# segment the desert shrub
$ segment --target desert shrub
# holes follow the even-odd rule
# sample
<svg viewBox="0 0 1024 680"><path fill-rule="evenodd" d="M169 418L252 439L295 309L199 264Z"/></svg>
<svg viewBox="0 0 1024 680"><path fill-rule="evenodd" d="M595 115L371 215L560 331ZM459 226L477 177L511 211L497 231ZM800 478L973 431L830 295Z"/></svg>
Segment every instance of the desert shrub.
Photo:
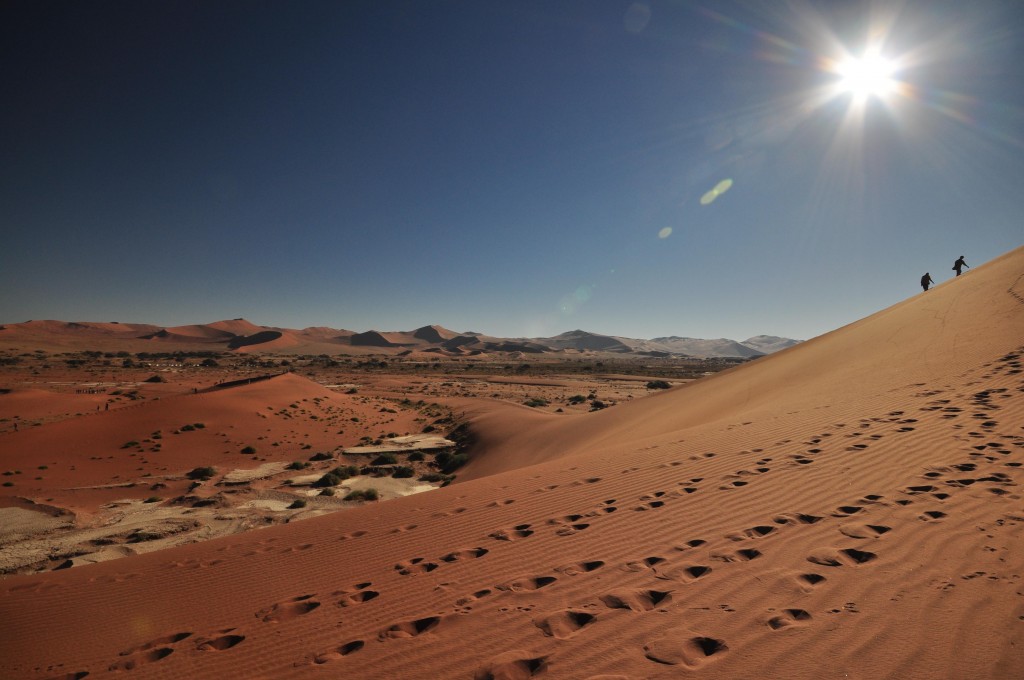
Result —
<svg viewBox="0 0 1024 680"><path fill-rule="evenodd" d="M468 460L468 454L452 454L449 452L441 452L436 456L435 461L443 473L449 474L465 464Z"/></svg>
<svg viewBox="0 0 1024 680"><path fill-rule="evenodd" d="M194 431L196 428L193 426L195 425L187 424L180 428L180 431L185 432Z"/></svg>
<svg viewBox="0 0 1024 680"><path fill-rule="evenodd" d="M353 465L347 466L340 466L331 471L331 473L339 477L343 480L356 476L360 474L359 468Z"/></svg>
<svg viewBox="0 0 1024 680"><path fill-rule="evenodd" d="M391 453L382 453L376 457L372 462L371 460L371 465L393 465L397 463L397 459L395 455Z"/></svg>
<svg viewBox="0 0 1024 680"><path fill-rule="evenodd" d="M9 481L5 481L7 482L3 482L3 486L6 487L10 487L14 486L14 483Z"/></svg>
<svg viewBox="0 0 1024 680"><path fill-rule="evenodd" d="M666 381L662 380L656 380L650 381L646 384L647 389L668 389L672 386Z"/></svg>
<svg viewBox="0 0 1024 680"><path fill-rule="evenodd" d="M441 482L445 481L449 476L436 472L428 472L420 476L419 480L426 482Z"/></svg>
<svg viewBox="0 0 1024 680"><path fill-rule="evenodd" d="M603 409L608 406L603 402L595 399L591 403L591 410L594 411Z"/></svg>
<svg viewBox="0 0 1024 680"><path fill-rule="evenodd" d="M349 389L344 393L349 394L356 394L358 393L358 389L353 387Z"/></svg>
<svg viewBox="0 0 1024 680"><path fill-rule="evenodd" d="M339 485L343 480L343 478L331 472L325 474L312 485L317 488L332 487Z"/></svg>
<svg viewBox="0 0 1024 680"><path fill-rule="evenodd" d="M392 476L395 478L411 478L416 474L413 468L409 466L399 466L395 468Z"/></svg>
<svg viewBox="0 0 1024 680"><path fill-rule="evenodd" d="M162 501L161 497L156 496L152 496L144 500L144 503L154 503Z"/></svg>
<svg viewBox="0 0 1024 680"><path fill-rule="evenodd" d="M374 488L369 488L369 489L353 491L348 494L343 500L360 501L375 501L379 499L379 492Z"/></svg>
<svg viewBox="0 0 1024 680"><path fill-rule="evenodd" d="M207 358L200 362L200 366L205 367L219 367L220 364L215 360L211 358Z"/></svg>
<svg viewBox="0 0 1024 680"><path fill-rule="evenodd" d="M196 429L203 429L205 428L205 424L203 423L194 423L192 426Z"/></svg>
<svg viewBox="0 0 1024 680"><path fill-rule="evenodd" d="M325 488L320 491L319 495L322 496L334 496L336 492L333 488Z"/></svg>
<svg viewBox="0 0 1024 680"><path fill-rule="evenodd" d="M423 433L427 433L434 432L437 428L433 425L427 424L422 430Z"/></svg>
<svg viewBox="0 0 1024 680"><path fill-rule="evenodd" d="M567 401L570 405L580 404L586 401L587 399L585 396L577 394L570 397Z"/></svg>
<svg viewBox="0 0 1024 680"><path fill-rule="evenodd" d="M203 467L197 467L185 474L187 478L195 480L207 480L213 477L216 473L216 469L214 467L207 466Z"/></svg>
<svg viewBox="0 0 1024 680"><path fill-rule="evenodd" d="M310 461L320 461L329 460L333 459L333 455L329 453L323 452L318 452L309 458Z"/></svg>
<svg viewBox="0 0 1024 680"><path fill-rule="evenodd" d="M286 469L291 470L301 470L310 467L308 463L300 461L293 461L286 466Z"/></svg>
<svg viewBox="0 0 1024 680"><path fill-rule="evenodd" d="M534 397L523 403L530 407L540 407L548 405L549 402L542 398Z"/></svg>
<svg viewBox="0 0 1024 680"><path fill-rule="evenodd" d="M158 375L153 375L145 380L144 382L149 383L165 383L166 379L162 376Z"/></svg>
<svg viewBox="0 0 1024 680"><path fill-rule="evenodd" d="M297 499L291 503L288 507L288 509L299 509L307 507L307 501L302 499Z"/></svg>
<svg viewBox="0 0 1024 680"><path fill-rule="evenodd" d="M256 454L256 448L250 445L241 449L241 453L244 454Z"/></svg>
<svg viewBox="0 0 1024 680"><path fill-rule="evenodd" d="M413 451L407 456L408 461L412 462L416 462L423 461L425 457L423 453L419 451Z"/></svg>

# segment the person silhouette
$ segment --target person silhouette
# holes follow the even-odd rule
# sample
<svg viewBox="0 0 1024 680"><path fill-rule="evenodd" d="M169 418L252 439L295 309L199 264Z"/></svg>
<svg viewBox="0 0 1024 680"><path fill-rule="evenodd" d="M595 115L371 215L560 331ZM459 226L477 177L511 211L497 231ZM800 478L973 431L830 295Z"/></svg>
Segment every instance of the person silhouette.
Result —
<svg viewBox="0 0 1024 680"><path fill-rule="evenodd" d="M926 272L921 278L921 285L924 291L928 291L930 285L934 284L934 282L931 278L929 273Z"/></svg>
<svg viewBox="0 0 1024 680"><path fill-rule="evenodd" d="M952 268L956 273L957 278L961 275L961 271L963 267L970 267L966 263L963 255L961 255L955 262Z"/></svg>

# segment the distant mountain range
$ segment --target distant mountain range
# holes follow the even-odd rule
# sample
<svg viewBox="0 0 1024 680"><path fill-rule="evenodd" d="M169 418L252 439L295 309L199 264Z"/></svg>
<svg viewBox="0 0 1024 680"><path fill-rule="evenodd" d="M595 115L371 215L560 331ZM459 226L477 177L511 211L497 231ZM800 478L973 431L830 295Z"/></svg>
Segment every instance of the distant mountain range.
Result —
<svg viewBox="0 0 1024 680"><path fill-rule="evenodd" d="M448 356L468 356L486 354L604 353L659 357L684 356L707 358L735 357L750 358L772 353L800 343L793 339L761 335L740 342L728 339L702 339L674 336L646 340L604 335L577 329L547 338L498 338L474 332L456 332L437 325L425 326L412 331L384 332L373 330L360 332L324 327L293 329L259 326L241 318L205 324L172 327L116 322L93 322L31 321L0 326L0 348L11 349L166 351L212 350L246 352L263 352L366 355L373 353L399 355L418 353Z"/></svg>

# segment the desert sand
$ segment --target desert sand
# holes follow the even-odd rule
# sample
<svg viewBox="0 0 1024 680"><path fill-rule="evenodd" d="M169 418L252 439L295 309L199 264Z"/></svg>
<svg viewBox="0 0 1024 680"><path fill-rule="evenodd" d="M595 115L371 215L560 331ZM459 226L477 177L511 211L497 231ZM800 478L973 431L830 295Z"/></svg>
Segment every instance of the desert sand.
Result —
<svg viewBox="0 0 1024 680"><path fill-rule="evenodd" d="M559 413L478 397L450 397L443 406L470 422L470 460L450 486L193 543L44 573L13 575L0 582L0 676L14 678L155 677L180 678L856 678L1018 678L1024 676L1024 505L1020 490L1024 445L1024 249L1017 250L833 333L712 376L593 412ZM292 374L235 388L173 396L72 419L37 405L41 426L0 434L0 467L44 472L17 480L25 497L68 486L108 486L113 473L126 477L141 456L165 466L168 480L189 466L212 463L222 470L280 462L265 453L270 440L334 448L337 426L356 407L368 418L375 407ZM89 517L122 491L96 487L54 496L53 504ZM160 452L121 449L119 417L145 437L163 429ZM399 435L422 425L420 412L386 414L377 412ZM259 461L240 466L240 448L258 430L271 439L257 443ZM174 434L168 428L197 422L205 428ZM8 532L26 520L12 512ZM215 494L212 482L194 491Z"/></svg>

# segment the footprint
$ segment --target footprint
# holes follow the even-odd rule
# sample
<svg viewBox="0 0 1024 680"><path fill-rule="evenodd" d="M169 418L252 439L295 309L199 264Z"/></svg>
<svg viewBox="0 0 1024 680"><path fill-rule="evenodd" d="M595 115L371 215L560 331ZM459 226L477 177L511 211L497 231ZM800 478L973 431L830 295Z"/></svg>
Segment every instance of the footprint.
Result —
<svg viewBox="0 0 1024 680"><path fill-rule="evenodd" d="M797 609L785 609L782 614L772 617L767 621L767 625L773 630L777 630L793 626L801 626L806 625L812 618L808 612L802 609Z"/></svg>
<svg viewBox="0 0 1024 680"><path fill-rule="evenodd" d="M127 656L142 651L147 651L157 647L173 644L192 636L192 632L180 632L160 637L147 643L126 650L119 653L120 656Z"/></svg>
<svg viewBox="0 0 1024 680"><path fill-rule="evenodd" d="M453 562L465 559L479 558L487 554L490 551L481 547L465 549L450 553L440 558L443 562Z"/></svg>
<svg viewBox="0 0 1024 680"><path fill-rule="evenodd" d="M334 661L348 655L360 650L365 646L364 640L356 640L344 644L335 649L318 655L314 657L314 663L318 664L322 664Z"/></svg>
<svg viewBox="0 0 1024 680"><path fill-rule="evenodd" d="M355 592L336 591L334 595L340 595L341 599L337 603L338 606L343 607L352 606L366 602L376 598L381 594L377 591L361 589Z"/></svg>
<svg viewBox="0 0 1024 680"><path fill-rule="evenodd" d="M678 567L658 574L659 578L680 581L686 583L692 582L704 577L712 572L712 568L705 565L688 565L690 566Z"/></svg>
<svg viewBox="0 0 1024 680"><path fill-rule="evenodd" d="M643 646L643 652L648 659L657 663L669 665L681 665L691 668L701 666L716 656L728 652L728 647L722 639L706 636L683 637L677 634L670 633Z"/></svg>
<svg viewBox="0 0 1024 680"><path fill-rule="evenodd" d="M520 650L513 650L499 655L495 657L476 670L473 680L520 680L536 676L547 669L546 656L537 656L532 653Z"/></svg>
<svg viewBox="0 0 1024 680"><path fill-rule="evenodd" d="M797 580L804 588L806 590L813 587L826 580L826 577L815 573L806 573L798 576Z"/></svg>
<svg viewBox="0 0 1024 680"><path fill-rule="evenodd" d="M733 534L726 536L731 540L736 541L759 538L767 535L775 531L777 528L766 525L760 525L745 530L737 534Z"/></svg>
<svg viewBox="0 0 1024 680"><path fill-rule="evenodd" d="M877 558L877 554L866 551L862 551L852 548L848 548L836 551L831 549L820 551L807 557L808 561L822 566L835 567L847 565L853 565L864 564Z"/></svg>
<svg viewBox="0 0 1024 680"><path fill-rule="evenodd" d="M141 652L129 659L109 666L108 670L113 671L125 670L130 671L142 665L164 659L175 651L169 647L160 647L146 652Z"/></svg>
<svg viewBox="0 0 1024 680"><path fill-rule="evenodd" d="M395 565L394 568L400 575L410 575L414 573L425 572L429 572L437 569L439 565L435 563L425 561L425 558L417 557L407 561L401 562Z"/></svg>
<svg viewBox="0 0 1024 680"><path fill-rule="evenodd" d="M652 568L656 565L666 561L665 558L657 556L651 556L640 560L627 562L620 567L623 571L630 572L638 572Z"/></svg>
<svg viewBox="0 0 1024 680"><path fill-rule="evenodd" d="M804 513L796 513L790 516L797 521L804 524L814 524L823 519L823 517Z"/></svg>
<svg viewBox="0 0 1024 680"><path fill-rule="evenodd" d="M627 609L640 612L653 610L662 603L666 604L671 601L671 592L643 589L635 590L614 592L604 595L599 598L606 607L613 609Z"/></svg>
<svg viewBox="0 0 1024 680"><path fill-rule="evenodd" d="M488 536L497 540L510 541L531 536L534 532L531 528L531 524L520 524L510 529L501 529L490 534Z"/></svg>
<svg viewBox="0 0 1024 680"><path fill-rule="evenodd" d="M378 635L378 640L385 641L391 639L397 639L412 638L433 630L439 626L442 620L441 616L431 616L415 620L398 623L391 626L381 631Z"/></svg>
<svg viewBox="0 0 1024 680"><path fill-rule="evenodd" d="M558 639L567 639L572 637L582 629L596 621L596 616L586 612L575 610L565 610L534 621L534 625L538 627L546 636Z"/></svg>
<svg viewBox="0 0 1024 680"><path fill-rule="evenodd" d="M840 532L849 537L859 539L867 539L874 538L890 531L891 527L882 525L862 524L842 524L839 528Z"/></svg>
<svg viewBox="0 0 1024 680"><path fill-rule="evenodd" d="M724 562L738 562L754 560L763 555L760 551L753 549L742 549L732 553L712 552L709 559Z"/></svg>
<svg viewBox="0 0 1024 680"><path fill-rule="evenodd" d="M206 638L196 640L196 649L200 651L221 651L229 649L239 644L245 640L245 635L229 634L225 634L212 639Z"/></svg>
<svg viewBox="0 0 1024 680"><path fill-rule="evenodd" d="M454 603L457 607L467 611L470 609L467 605L489 595L493 592L491 589L483 589L473 593L472 595L461 597Z"/></svg>
<svg viewBox="0 0 1024 680"><path fill-rule="evenodd" d="M547 586L557 581L557 578L552 576L539 576L535 577L529 577L517 579L513 581L495 586L498 590L514 592L533 591Z"/></svg>
<svg viewBox="0 0 1024 680"><path fill-rule="evenodd" d="M605 562L600 559L573 564L562 567L556 568L557 572L562 573L568 576L573 576L582 573L593 571L604 566Z"/></svg>
<svg viewBox="0 0 1024 680"><path fill-rule="evenodd" d="M321 603L312 599L315 595L310 594L299 596L283 602L275 604L256 613L256 617L265 622L277 623L287 621L312 611L319 607Z"/></svg>

